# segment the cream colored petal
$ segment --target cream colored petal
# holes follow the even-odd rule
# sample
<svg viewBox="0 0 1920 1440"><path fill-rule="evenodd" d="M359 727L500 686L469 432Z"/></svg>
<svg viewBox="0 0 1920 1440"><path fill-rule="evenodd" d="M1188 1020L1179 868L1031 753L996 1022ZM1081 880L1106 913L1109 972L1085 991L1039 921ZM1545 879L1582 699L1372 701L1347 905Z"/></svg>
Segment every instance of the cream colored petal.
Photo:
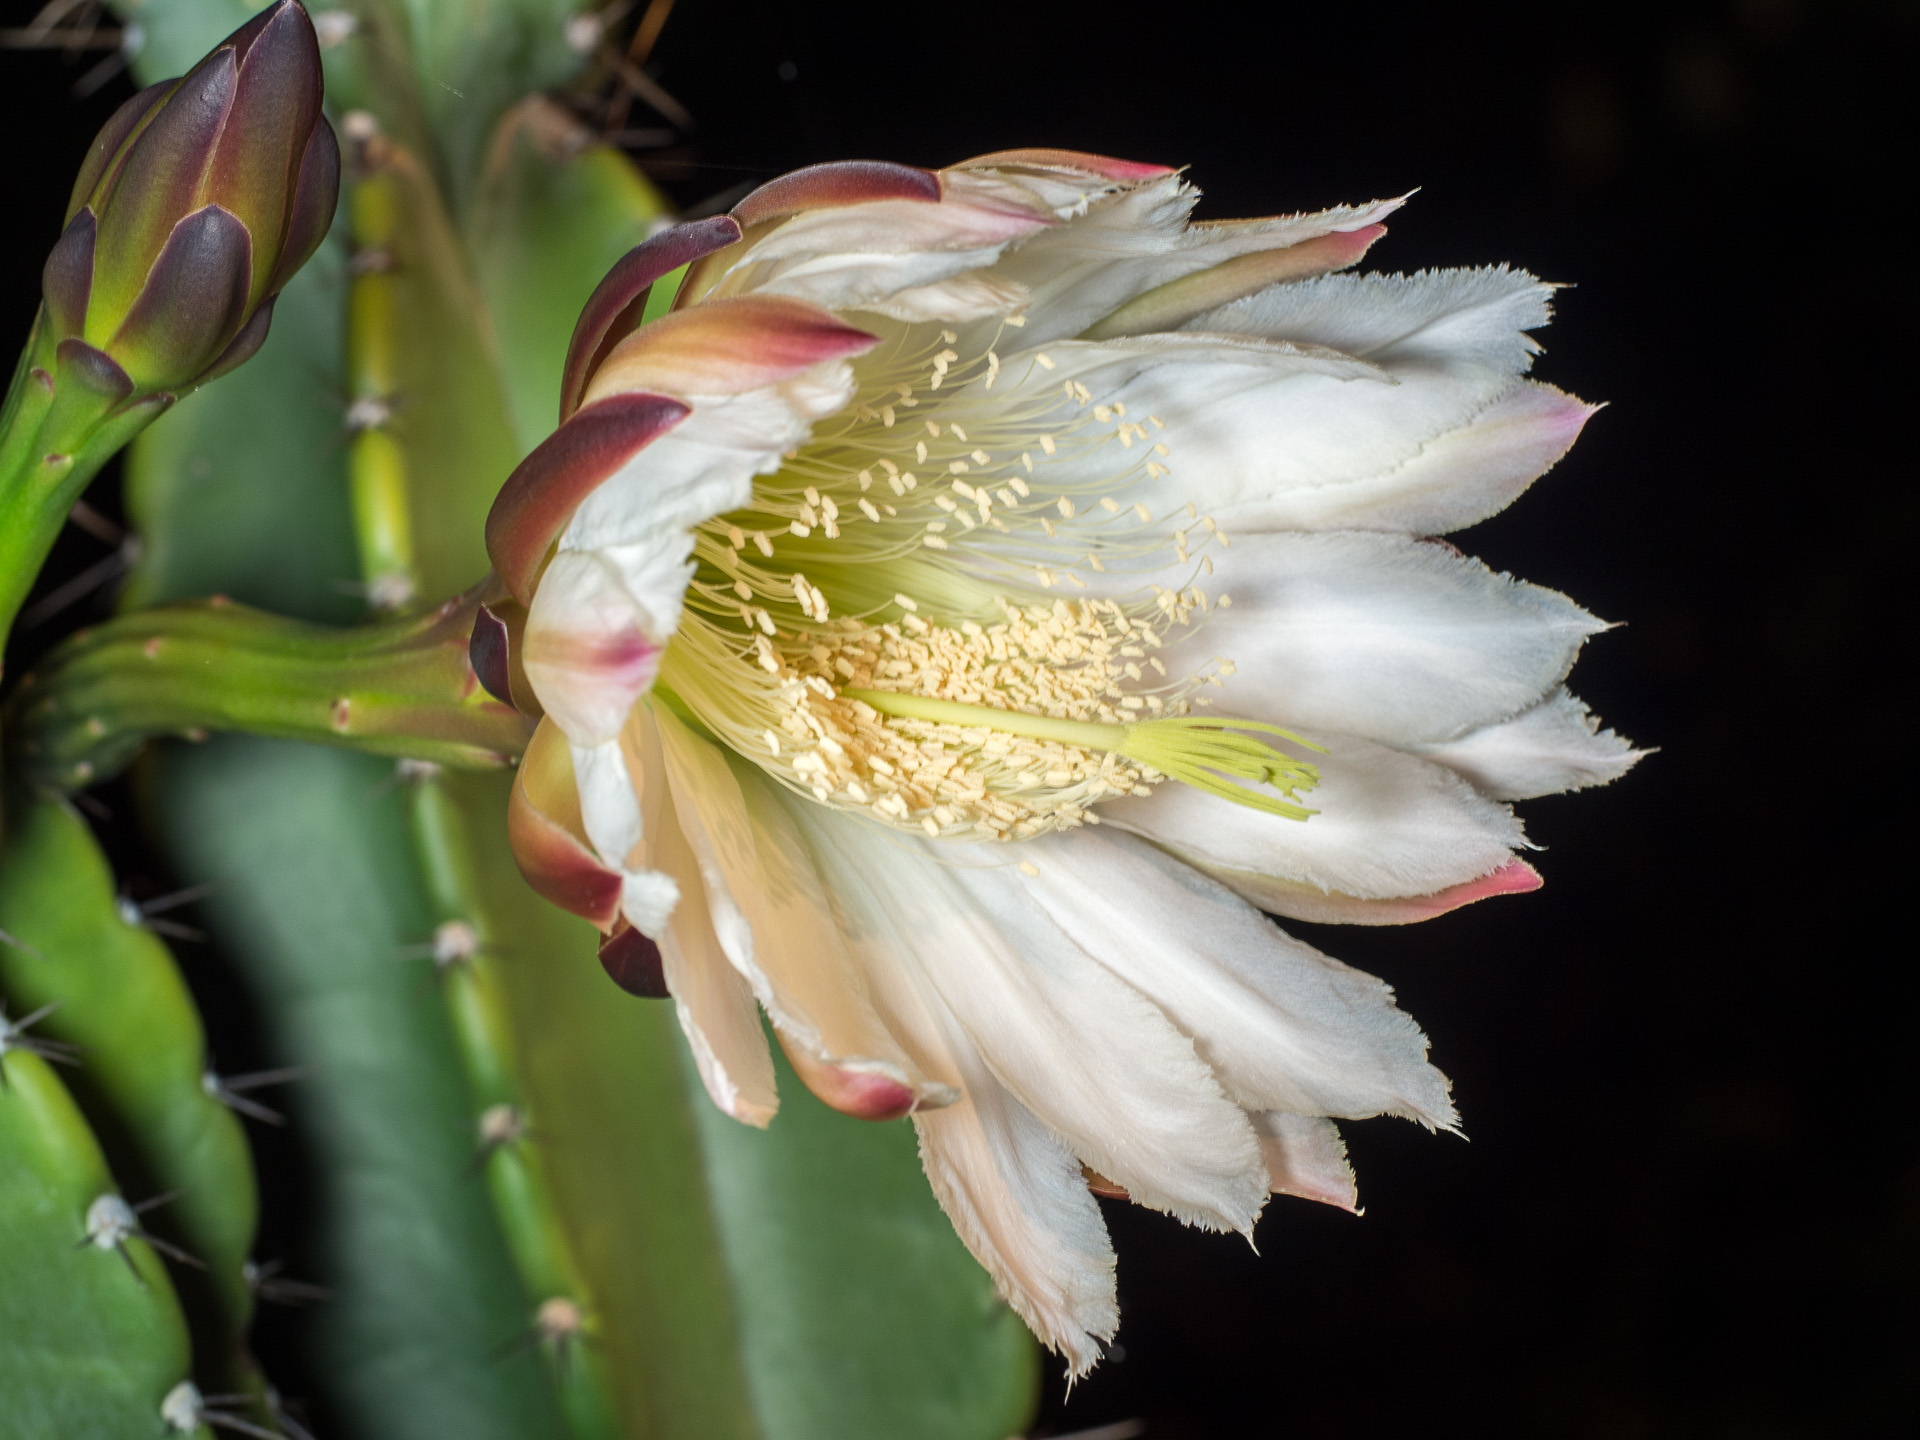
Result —
<svg viewBox="0 0 1920 1440"><path fill-rule="evenodd" d="M1126 796L1101 804L1100 819L1150 840L1189 864L1213 874L1258 906L1289 914L1299 885L1370 901L1426 896L1494 873L1525 843L1522 828L1509 809L1482 796L1457 775L1437 764L1350 737L1316 733L1327 753L1293 752L1319 766L1321 783L1300 800L1317 812L1305 821L1287 819L1172 782L1161 783L1147 796Z"/></svg>
<svg viewBox="0 0 1920 1440"><path fill-rule="evenodd" d="M908 1087L929 1103L943 1103L951 1095L914 1066L873 1010L864 978L850 958L811 855L787 813L768 791L768 782L749 766L732 764L720 748L694 734L666 708L654 708L673 803L701 875L718 942L785 1037L823 1062L848 1071L878 1074Z"/></svg>
<svg viewBox="0 0 1920 1440"><path fill-rule="evenodd" d="M1250 1126L1184 1037L1140 994L1099 965L1027 895L1006 848L915 841L795 801L845 918L849 938L869 971L907 965L930 1012L950 1015L1003 1086L1065 1139L1077 1156L1126 1187L1136 1201L1206 1227L1248 1231L1266 1196L1264 1168Z"/></svg>
<svg viewBox="0 0 1920 1440"><path fill-rule="evenodd" d="M1298 1114L1352 1118L1394 1113L1432 1127L1451 1128L1456 1120L1445 1077L1427 1062L1427 1041L1413 1020L1394 1005L1390 987L1295 940L1228 889L1141 840L1104 826L1042 838L1020 848L1036 872L1019 883L1049 919L1104 967L1153 1002L1187 1036L1233 1100L1251 1111L1284 1110Z"/></svg>
<svg viewBox="0 0 1920 1440"><path fill-rule="evenodd" d="M1357 1184L1346 1154L1346 1146L1332 1120L1272 1111L1252 1116L1267 1163L1273 1192L1313 1200L1357 1213Z"/></svg>
<svg viewBox="0 0 1920 1440"><path fill-rule="evenodd" d="M1236 666L1216 700L1221 710L1295 727L1314 738L1323 733L1348 734L1400 746L1447 741L1533 706L1564 680L1585 640L1606 625L1559 592L1513 580L1443 545L1370 531L1240 536L1206 551L1216 569L1204 582L1211 596L1232 601L1159 652L1170 674L1187 674L1219 656Z"/></svg>
<svg viewBox="0 0 1920 1440"><path fill-rule="evenodd" d="M650 705L637 706L624 738L632 753L644 819L646 863L674 880L682 898L659 940L668 988L703 1083L714 1103L727 1115L760 1128L767 1125L778 1108L774 1069L752 989L726 956L713 925L711 907L697 863L681 829L664 774L664 760Z"/></svg>
<svg viewBox="0 0 1920 1440"><path fill-rule="evenodd" d="M1562 688L1545 700L1510 719L1476 729L1451 741L1411 748L1414 753L1458 772L1488 796L1504 800L1524 799L1612 783L1647 754L1610 730L1602 730L1587 706Z"/></svg>

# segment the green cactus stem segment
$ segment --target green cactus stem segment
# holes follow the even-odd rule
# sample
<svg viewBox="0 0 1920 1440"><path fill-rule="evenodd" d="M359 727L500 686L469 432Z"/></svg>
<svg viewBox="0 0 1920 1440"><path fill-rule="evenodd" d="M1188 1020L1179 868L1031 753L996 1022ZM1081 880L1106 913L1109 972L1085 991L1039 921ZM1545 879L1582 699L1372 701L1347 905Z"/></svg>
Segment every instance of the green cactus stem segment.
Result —
<svg viewBox="0 0 1920 1440"><path fill-rule="evenodd" d="M616 1440L621 1431L613 1389L599 1346L597 1310L549 1171L537 1117L531 1113L504 975L490 941L499 929L473 846L477 817L468 810L495 800L490 791L461 793L462 777L440 776L419 781L411 796L412 829L428 893L441 921L436 933L435 960L441 963L443 994L474 1107L476 1147L502 1233L534 1307L524 1341L545 1354L572 1440Z"/></svg>
<svg viewBox="0 0 1920 1440"><path fill-rule="evenodd" d="M216 598L131 614L70 638L21 682L4 715L6 739L18 774L31 786L58 793L84 787L124 766L150 736L242 731L471 768L498 768L524 748L529 722L480 688L467 658L467 642L477 607L495 592L484 584L426 614L341 630L287 620Z"/></svg>
<svg viewBox="0 0 1920 1440"><path fill-rule="evenodd" d="M419 580L411 518L411 499L406 451L393 432L403 340L394 256L403 213L399 176L390 169L376 169L353 184L348 209L354 255L347 308L346 353L350 399L347 422L351 435L348 464L354 525L369 602L376 611L405 606L418 591ZM379 151L378 141L360 147L364 164Z"/></svg>
<svg viewBox="0 0 1920 1440"><path fill-rule="evenodd" d="M1258 721L1197 716L1171 716L1124 724L1086 722L888 691L845 689L841 694L887 716L972 729L981 729L1126 757L1167 777L1240 805L1291 819L1304 820L1316 812L1293 802L1298 792L1318 784L1318 767L1283 753L1258 737L1268 735L1316 750L1323 748L1282 727ZM1234 781L1273 788L1275 796Z"/></svg>
<svg viewBox="0 0 1920 1440"><path fill-rule="evenodd" d="M0 993L24 1013L40 1013L35 1035L79 1057L67 1083L129 1193L175 1197L144 1221L205 1268L180 1268L175 1277L193 1335L197 1376L216 1394L253 1389L259 1378L243 1347L254 1304L243 1270L253 1242L258 1209L254 1173L240 1121L205 1088L206 1039L186 984L163 941L121 910L113 873L85 821L64 801L34 801L15 793L7 797L7 831L0 849L0 927L20 944L0 947Z"/></svg>

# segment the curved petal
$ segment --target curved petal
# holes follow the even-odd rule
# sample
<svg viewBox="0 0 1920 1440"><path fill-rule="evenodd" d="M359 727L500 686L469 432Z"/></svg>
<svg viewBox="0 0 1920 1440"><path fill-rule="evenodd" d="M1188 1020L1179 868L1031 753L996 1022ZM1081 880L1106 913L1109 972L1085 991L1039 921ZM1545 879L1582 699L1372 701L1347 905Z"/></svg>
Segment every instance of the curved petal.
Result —
<svg viewBox="0 0 1920 1440"><path fill-rule="evenodd" d="M1302 798L1316 813L1304 821L1291 820L1225 800L1177 783L1161 783L1149 796L1132 795L1101 803L1100 819L1138 835L1221 880L1262 909L1297 915L1300 886L1373 901L1427 896L1489 876L1511 861L1511 850L1525 844L1520 825L1507 808L1486 798L1452 772L1438 765L1351 737L1316 735L1328 753L1304 756L1320 768L1320 785Z"/></svg>
<svg viewBox="0 0 1920 1440"><path fill-rule="evenodd" d="M1273 1111L1252 1116L1268 1166L1272 1191L1329 1204L1357 1214L1357 1186L1338 1130L1331 1120Z"/></svg>
<svg viewBox="0 0 1920 1440"><path fill-rule="evenodd" d="M1432 437L1408 459L1371 474L1353 473L1330 484L1287 483L1257 498L1228 498L1210 513L1232 533L1345 529L1394 531L1420 536L1444 534L1470 526L1504 509L1566 454L1598 407L1546 385L1527 381L1506 390L1459 427Z"/></svg>
<svg viewBox="0 0 1920 1440"><path fill-rule="evenodd" d="M605 352L637 326L653 283L676 269L712 254L741 239L740 224L729 216L718 216L674 226L644 241L616 262L589 298L576 323L564 366L560 418L564 423L577 408L589 378Z"/></svg>
<svg viewBox="0 0 1920 1440"><path fill-rule="evenodd" d="M1189 1038L1231 1098L1247 1110L1356 1118L1389 1113L1448 1129L1457 1122L1445 1078L1426 1061L1427 1041L1413 1021L1393 1004L1390 987L1291 938L1230 890L1139 839L1102 828L1047 837L1027 847L1035 873L1023 885L1043 911L1104 967L1146 996Z"/></svg>
<svg viewBox="0 0 1920 1440"><path fill-rule="evenodd" d="M765 781L731 766L723 750L695 735L667 710L656 709L653 717L680 826L698 865L718 941L735 968L743 975L785 1039L804 1048L818 1064L842 1073L821 1097L871 1099L851 1077L875 1076L909 1089L918 1103L942 1105L953 1098L949 1088L931 1080L911 1061L874 1011L864 978L849 957L810 854L786 812L765 793Z"/></svg>
<svg viewBox="0 0 1920 1440"><path fill-rule="evenodd" d="M659 940L666 982L704 1087L717 1107L736 1120L764 1129L778 1109L774 1069L752 990L727 957L713 925L711 901L675 809L652 716L647 707L638 708L624 736L632 770L641 778L638 788L643 818L645 863L670 877L682 896Z"/></svg>
<svg viewBox="0 0 1920 1440"><path fill-rule="evenodd" d="M745 505L751 497L753 477L778 469L783 453L806 439L814 421L839 409L853 391L852 370L844 361L821 363L777 384L735 395L688 397L692 408L682 423L637 454L580 500L558 542L562 551L637 546L647 553L670 553L684 536L680 556L690 553L689 527L709 517Z"/></svg>
<svg viewBox="0 0 1920 1440"><path fill-rule="evenodd" d="M530 453L505 481L489 512L485 533L489 556L509 591L524 604L530 603L542 563L584 500L603 483L629 465L648 446L689 417L688 405L664 396L623 393L577 413Z"/></svg>
<svg viewBox="0 0 1920 1440"><path fill-rule="evenodd" d="M775 385L825 362L850 358L875 346L878 337L845 324L817 306L778 296L760 295L711 302L663 316L623 339L609 351L594 372L583 397L586 404L625 392L689 396L733 396Z"/></svg>
<svg viewBox="0 0 1920 1440"><path fill-rule="evenodd" d="M999 1082L1067 1142L1081 1159L1125 1187L1136 1201L1206 1227L1249 1231L1266 1196L1265 1173L1249 1124L1184 1037L1138 992L1102 967L1024 891L1021 875L995 847L930 846L794 801L845 918L849 937L870 974L887 967L908 967L929 1009L950 1016Z"/></svg>
<svg viewBox="0 0 1920 1440"><path fill-rule="evenodd" d="M1385 225L1373 224L1351 231L1337 231L1276 249L1256 251L1164 283L1137 296L1083 332L1078 339L1098 340L1177 329L1199 315L1274 285L1306 279L1355 265L1386 231Z"/></svg>
<svg viewBox="0 0 1920 1440"><path fill-rule="evenodd" d="M508 809L508 840L517 864L530 886L544 898L610 932L618 912L622 877L599 862L587 837L569 749L558 727L543 720L536 728L518 767Z"/></svg>
<svg viewBox="0 0 1920 1440"><path fill-rule="evenodd" d="M678 622L687 573L684 566L668 563L640 569L643 574L665 574L669 581L652 593L633 594L620 567L601 552L568 551L558 555L545 571L528 613L521 646L522 667L545 713L577 744L601 744L618 735L635 700L653 686L663 649Z"/></svg>
<svg viewBox="0 0 1920 1440"><path fill-rule="evenodd" d="M1517 800L1608 784L1622 776L1646 754L1609 729L1602 731L1587 706L1563 688L1546 700L1511 719L1477 729L1448 742L1415 747L1413 752L1456 771L1486 794L1500 800Z"/></svg>
<svg viewBox="0 0 1920 1440"><path fill-rule="evenodd" d="M792 171L756 188L733 209L732 216L742 226L758 224L803 212L887 200L898 200L939 203L943 192L939 172L887 161L845 161L817 164Z"/></svg>
<svg viewBox="0 0 1920 1440"><path fill-rule="evenodd" d="M917 199L889 199L809 210L750 240L709 292L715 297L753 293L786 295L834 310L884 309L902 291L929 289L994 263L1010 245L1056 222L1049 208L1028 189L993 177L949 171L942 178L942 199L933 205ZM1016 287L1002 293L1024 296Z"/></svg>
<svg viewBox="0 0 1920 1440"><path fill-rule="evenodd" d="M1025 339L1040 345L1078 334L1148 291L1239 257L1376 226L1401 205L1397 200L1282 217L1188 226L1187 220L1199 194L1176 174L1168 173L1089 196L1082 213L1068 224L1033 237L1000 261L995 273L1026 287L1033 297Z"/></svg>
<svg viewBox="0 0 1920 1440"><path fill-rule="evenodd" d="M1170 675L1191 673L1216 656L1231 660L1235 668L1220 703L1223 710L1288 725L1316 738L1323 732L1353 735L1397 745L1444 741L1532 706L1564 679L1585 639L1606 626L1562 594L1501 575L1441 544L1373 532L1246 535L1207 552L1216 570L1208 584L1221 601L1197 628L1172 640L1159 654Z"/></svg>
<svg viewBox="0 0 1920 1440"><path fill-rule="evenodd" d="M1139 162L1066 149L1030 147L992 152L963 161L951 168L965 170L1066 172L1070 174L1085 174L1116 182L1140 182L1174 174L1175 168L1150 162Z"/></svg>
<svg viewBox="0 0 1920 1440"><path fill-rule="evenodd" d="M1119 1328L1114 1255L1099 1208L1083 1179L1079 1160L998 1082L973 1048L956 1039L966 1099L946 1109L914 1116L923 1166L934 1192L966 1247L993 1277L1003 1298L1044 1343L1066 1358L1070 1378L1088 1374L1101 1356L1101 1347Z"/></svg>
<svg viewBox="0 0 1920 1440"><path fill-rule="evenodd" d="M1515 375L1525 371L1540 348L1525 332L1548 324L1553 286L1524 271L1501 266L1401 274L1335 274L1297 284L1275 286L1194 318L1184 328L1197 332L1243 334L1324 346L1384 365L1482 366Z"/></svg>
<svg viewBox="0 0 1920 1440"><path fill-rule="evenodd" d="M1315 923L1375 926L1410 924L1429 920L1484 899L1530 893L1542 887L1543 880L1530 864L1513 858L1481 878L1446 887L1430 894L1385 898L1365 898L1321 888L1309 882L1268 875L1256 875L1245 870L1208 862L1189 859L1268 913Z"/></svg>

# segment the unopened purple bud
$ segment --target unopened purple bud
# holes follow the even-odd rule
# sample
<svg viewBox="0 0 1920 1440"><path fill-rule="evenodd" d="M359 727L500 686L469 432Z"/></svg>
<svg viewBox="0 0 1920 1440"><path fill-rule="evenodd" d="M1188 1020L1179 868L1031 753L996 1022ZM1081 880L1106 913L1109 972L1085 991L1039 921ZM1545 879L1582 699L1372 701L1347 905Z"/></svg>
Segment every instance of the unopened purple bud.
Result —
<svg viewBox="0 0 1920 1440"><path fill-rule="evenodd" d="M278 0L223 41L183 78L149 87L122 106L97 136L77 179L67 227L43 271L51 341L78 338L119 362L141 392L177 389L198 383L243 361L265 338L272 300L324 238L338 197L338 146L321 112L322 76L313 25L297 0Z"/></svg>

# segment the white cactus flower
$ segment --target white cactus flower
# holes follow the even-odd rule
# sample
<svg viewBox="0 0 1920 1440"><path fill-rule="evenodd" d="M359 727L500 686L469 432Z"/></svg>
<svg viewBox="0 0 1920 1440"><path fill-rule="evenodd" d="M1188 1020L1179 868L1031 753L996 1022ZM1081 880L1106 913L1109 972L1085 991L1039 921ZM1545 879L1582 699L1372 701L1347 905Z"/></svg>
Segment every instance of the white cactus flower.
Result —
<svg viewBox="0 0 1920 1440"><path fill-rule="evenodd" d="M1355 1205L1336 1121L1389 1113L1452 1129L1448 1084L1386 986L1289 937L1264 914L1359 924L1401 923L1539 884L1508 801L1613 780L1636 756L1562 688L1581 643L1604 625L1564 596L1496 574L1435 539L1501 510L1566 452L1594 408L1527 377L1552 287L1508 267L1398 275L1351 273L1399 201L1268 220L1191 224L1196 192L1173 170L1057 151L1014 151L931 172L875 163L818 167L763 186L731 215L665 230L620 263L582 315L565 381L562 427L508 481L488 527L494 561L525 612L514 657L545 715L515 788L515 849L535 886L609 931L608 968L670 991L714 1102L761 1126L778 1106L762 1008L803 1080L832 1106L870 1119L912 1114L929 1180L963 1238L1037 1334L1083 1373L1116 1327L1114 1259L1093 1193L1120 1193L1204 1227L1249 1233L1270 1192Z"/></svg>

